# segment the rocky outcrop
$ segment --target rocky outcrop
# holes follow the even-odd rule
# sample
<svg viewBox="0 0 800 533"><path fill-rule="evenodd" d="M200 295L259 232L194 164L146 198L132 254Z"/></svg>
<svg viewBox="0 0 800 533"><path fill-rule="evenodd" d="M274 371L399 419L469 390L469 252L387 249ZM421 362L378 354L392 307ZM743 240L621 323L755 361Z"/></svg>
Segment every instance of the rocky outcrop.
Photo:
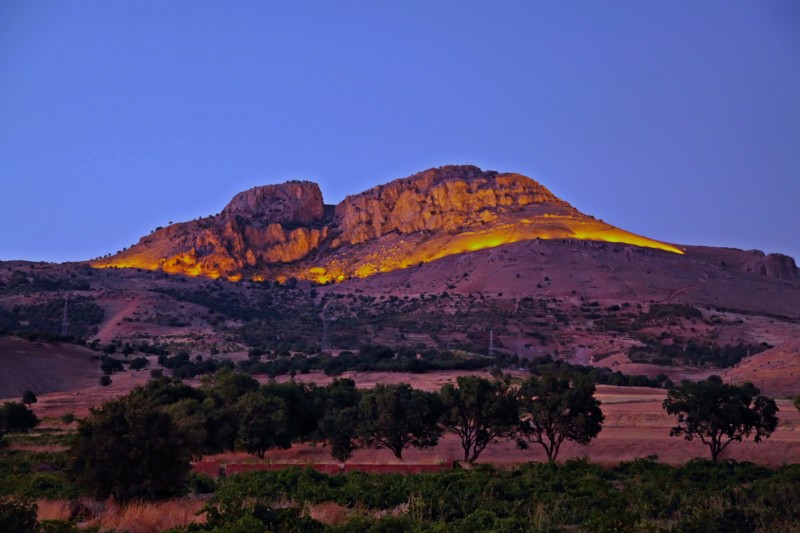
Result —
<svg viewBox="0 0 800 533"><path fill-rule="evenodd" d="M237 194L222 211L222 216L227 218L241 216L252 222L300 224L309 225L321 222L324 215L324 206L321 191L316 183L304 181L293 181L277 185L259 186Z"/></svg>
<svg viewBox="0 0 800 533"><path fill-rule="evenodd" d="M446 256L532 239L580 239L627 243L681 253L677 248L620 230L577 211L534 180L518 174L484 171L474 166L447 166L428 170L346 198L327 215L320 190L316 184L296 181L254 188L236 195L219 215L163 228L142 239L138 244L114 256L91 263L97 267L135 267L214 277L265 279L284 279L290 276L320 282L367 276L430 261Z"/></svg>
<svg viewBox="0 0 800 533"><path fill-rule="evenodd" d="M348 197L336 207L335 217L338 233L332 247L344 244L360 244L394 231L405 234L423 231L436 232L441 231L450 232L495 221L503 212L518 211L531 203L548 204L555 208L570 207L544 187L530 178L516 174L501 174L491 171L485 171L473 166L451 166L424 171L408 178L400 179L357 195Z"/></svg>
<svg viewBox="0 0 800 533"><path fill-rule="evenodd" d="M323 224L325 210L320 189L316 183L294 181L282 184L257 187L237 194L219 215L185 223L176 224L158 230L129 249L106 260L94 261L94 266L136 267L163 270L170 273L236 278L240 277L243 271L268 264L293 262L303 258L319 247L329 231Z"/></svg>
<svg viewBox="0 0 800 533"><path fill-rule="evenodd" d="M755 250L748 252L752 258L744 264L744 270L748 272L752 272L766 277L791 281L796 281L800 280L800 272L793 258L782 254L773 253L765 255L762 251Z"/></svg>

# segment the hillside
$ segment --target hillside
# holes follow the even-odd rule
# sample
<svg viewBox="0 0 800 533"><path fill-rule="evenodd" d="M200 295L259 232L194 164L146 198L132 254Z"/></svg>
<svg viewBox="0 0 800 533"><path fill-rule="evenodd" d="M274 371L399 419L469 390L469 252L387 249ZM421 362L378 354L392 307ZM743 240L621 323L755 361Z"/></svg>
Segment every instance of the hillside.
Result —
<svg viewBox="0 0 800 533"><path fill-rule="evenodd" d="M759 360L780 371L758 373L763 388L785 395L793 392L788 384L800 370L790 362L797 357L796 340L800 333L800 277L793 258L764 252L661 243L618 229L581 213L529 178L466 167L441 167L383 185L326 207L317 186L306 181L260 187L238 194L218 216L162 228L117 255L87 263L61 264L0 262L0 332L54 339L62 333L63 309L67 299L69 336L139 351L160 351L208 360L247 361L248 350L270 359L291 356L278 366L288 373L290 359L378 344L410 350L454 350L484 356L491 352L521 361L548 358L654 377L664 375L674 380L722 373L734 380L752 379Z"/></svg>

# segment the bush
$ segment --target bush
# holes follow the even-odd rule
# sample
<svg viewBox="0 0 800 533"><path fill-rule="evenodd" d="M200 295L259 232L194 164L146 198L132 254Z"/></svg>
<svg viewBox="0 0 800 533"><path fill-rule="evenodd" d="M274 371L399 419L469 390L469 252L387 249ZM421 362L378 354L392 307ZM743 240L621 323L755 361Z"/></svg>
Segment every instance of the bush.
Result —
<svg viewBox="0 0 800 533"><path fill-rule="evenodd" d="M9 433L16 432L26 432L39 424L39 420L33 412L22 403L14 402L6 402L0 409L0 427Z"/></svg>
<svg viewBox="0 0 800 533"><path fill-rule="evenodd" d="M37 505L31 502L14 499L0 499L0 531L18 533L34 533L37 528Z"/></svg>
<svg viewBox="0 0 800 533"><path fill-rule="evenodd" d="M75 443L70 451L73 461L72 470L79 484L95 496L101 498L112 496L118 501L123 503L133 499L156 500L175 496L183 492L186 476L189 470L189 454L178 431L170 417L140 395L131 395L107 403L80 422Z"/></svg>

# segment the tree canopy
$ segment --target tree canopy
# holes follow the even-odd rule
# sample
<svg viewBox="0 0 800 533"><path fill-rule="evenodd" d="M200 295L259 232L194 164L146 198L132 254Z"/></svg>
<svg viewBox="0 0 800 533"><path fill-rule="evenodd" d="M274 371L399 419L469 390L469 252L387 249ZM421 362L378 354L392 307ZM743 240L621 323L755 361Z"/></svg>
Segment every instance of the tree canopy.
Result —
<svg viewBox="0 0 800 533"><path fill-rule="evenodd" d="M360 418L359 429L359 437L364 446L373 446L384 447L392 451L397 458L402 460L402 451L409 446L420 448L432 447L437 444L442 432L438 422L442 412L441 401L436 394L414 389L405 383L394 385L377 384L375 388L363 392L359 405Z"/></svg>
<svg viewBox="0 0 800 533"><path fill-rule="evenodd" d="M681 386L670 391L667 398L662 405L668 414L677 416L677 425L671 429L670 436L683 436L688 441L697 438L709 447L713 461L718 460L722 452L734 441L740 441L751 436L756 443L763 438L768 438L777 426L778 420L776 416L778 409L774 401L760 394L760 390L751 383L746 383L741 386L726 384L717 376L711 376L707 380L698 382L683 382Z"/></svg>
<svg viewBox="0 0 800 533"><path fill-rule="evenodd" d="M0 409L0 427L8 433L19 432L25 432L36 427L40 422L38 418L25 404L18 402L5 402Z"/></svg>
<svg viewBox="0 0 800 533"><path fill-rule="evenodd" d="M442 386L440 393L444 407L442 422L447 429L459 437L464 454L464 461L471 464L475 462L483 450L490 444L503 437L509 437L516 431L519 421L517 395L511 390L507 381L497 380L493 381L475 376L459 376L455 385L449 383Z"/></svg>
<svg viewBox="0 0 800 533"><path fill-rule="evenodd" d="M147 399L137 393L105 403L101 408L92 410L90 416L80 422L71 453L73 460L72 469L77 481L96 497L103 498L111 496L121 503L135 499L156 500L178 495L182 491L189 468L189 452L179 432L169 416Z"/></svg>
<svg viewBox="0 0 800 533"><path fill-rule="evenodd" d="M239 435L243 446L248 453L252 453L263 459L266 451L272 448L290 448L292 441L292 435L290 429L290 421L286 404L282 399L274 395L260 391L246 393L238 402L237 407L240 414L240 422Z"/></svg>
<svg viewBox="0 0 800 533"><path fill-rule="evenodd" d="M30 390L25 390L22 395L21 399L21 403L28 405L35 403L39 400L38 399L34 392Z"/></svg>
<svg viewBox="0 0 800 533"><path fill-rule="evenodd" d="M527 448L528 444L537 444L543 448L550 463L556 460L562 444L566 440L586 445L601 432L604 416L600 408L600 402L594 398L595 384L582 376L557 373L549 373L528 379L521 385L519 393L521 408L518 445L522 448Z"/></svg>
<svg viewBox="0 0 800 533"><path fill-rule="evenodd" d="M355 386L355 382L351 379L337 378L324 389L323 415L318 424L318 438L326 442L331 448L331 456L342 462L347 462L358 445L357 440L360 394Z"/></svg>

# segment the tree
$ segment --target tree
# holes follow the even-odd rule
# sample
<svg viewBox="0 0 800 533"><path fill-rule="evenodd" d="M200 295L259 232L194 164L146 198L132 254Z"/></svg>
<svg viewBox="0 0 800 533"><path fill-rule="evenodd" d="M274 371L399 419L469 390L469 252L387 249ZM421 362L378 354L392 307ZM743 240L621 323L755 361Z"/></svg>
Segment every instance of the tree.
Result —
<svg viewBox="0 0 800 533"><path fill-rule="evenodd" d="M800 396L796 396L794 400L794 406L798 409L796 410L800 411Z"/></svg>
<svg viewBox="0 0 800 533"><path fill-rule="evenodd" d="M129 369L138 371L148 366L149 362L145 357L138 357L131 360L129 365Z"/></svg>
<svg viewBox="0 0 800 533"><path fill-rule="evenodd" d="M192 459L196 460L201 458L203 453L218 451L209 448L207 444L209 437L206 427L208 415L205 408L205 403L193 398L186 398L177 402L164 406L160 410L170 416L183 441L190 452Z"/></svg>
<svg viewBox="0 0 800 533"><path fill-rule="evenodd" d="M513 435L519 423L518 405L515 393L509 389L509 382L498 380L492 381L474 376L457 377L457 386L446 384L441 388L440 394L444 407L443 424L450 431L459 436L464 454L464 461L472 465L487 446L501 438Z"/></svg>
<svg viewBox="0 0 800 533"><path fill-rule="evenodd" d="M289 429L289 419L286 404L281 398L259 391L246 393L238 403L238 410L240 414L240 422L239 435L245 450L249 453L254 454L263 459L266 451L272 448L290 448L292 439Z"/></svg>
<svg viewBox="0 0 800 533"><path fill-rule="evenodd" d="M551 463L557 459L561 445L567 440L586 445L601 432L604 416L600 408L600 402L594 398L595 386L593 382L582 376L551 372L528 379L521 386L519 391L522 415L519 430L518 446L523 449L528 447L528 443L541 445Z"/></svg>
<svg viewBox="0 0 800 533"><path fill-rule="evenodd" d="M236 403L240 397L247 393L258 390L259 386L258 382L253 377L243 373L235 372L227 368L223 368L212 374L207 375L202 378L203 388L210 393L219 397L225 405L232 405Z"/></svg>
<svg viewBox="0 0 800 533"><path fill-rule="evenodd" d="M40 422L38 418L29 408L22 403L14 402L6 402L0 409L0 425L7 433L18 432L25 432L36 427Z"/></svg>
<svg viewBox="0 0 800 533"><path fill-rule="evenodd" d="M110 496L122 503L135 499L154 500L163 499L180 494L184 488L186 476L189 471L189 451L170 417L141 394L133 394L103 404L99 409L93 409L89 417L80 421L75 441L70 452L72 463L71 469L78 483L95 496L102 499Z"/></svg>
<svg viewBox="0 0 800 533"><path fill-rule="evenodd" d="M683 436L688 441L698 438L710 448L712 460L716 461L731 442L739 441L752 435L755 442L759 442L763 438L768 438L777 426L778 419L775 415L778 409L774 401L760 394L760 390L749 382L741 386L725 384L718 376L711 376L706 381L696 382L685 382L679 387L670 391L662 406L669 415L677 415L678 425L669 430L671 436Z"/></svg>
<svg viewBox="0 0 800 533"><path fill-rule="evenodd" d="M341 379L337 378L324 389L323 415L318 424L318 438L329 444L331 448L331 456L342 462L346 462L357 447L357 439L360 393L355 386L355 382L351 379Z"/></svg>
<svg viewBox="0 0 800 533"><path fill-rule="evenodd" d="M379 384L374 388L363 393L359 405L359 439L363 445L385 447L392 451L397 458L402 460L402 450L409 446L420 448L436 446L443 430L439 425L439 419L444 409L438 395L413 389L409 384L387 385Z"/></svg>
<svg viewBox="0 0 800 533"><path fill-rule="evenodd" d="M25 390L22 395L21 402L26 405L30 405L37 402L38 398L36 397L35 393L30 390Z"/></svg>
<svg viewBox="0 0 800 533"><path fill-rule="evenodd" d="M273 395L284 401L287 410L289 439L294 442L302 442L312 439L317 430L319 419L321 415L320 400L320 393L315 384L298 383L294 381L279 383L272 380L261 386L265 394Z"/></svg>
<svg viewBox="0 0 800 533"><path fill-rule="evenodd" d="M111 385L112 381L111 377L107 374L103 374L99 379L99 385L105 387Z"/></svg>

